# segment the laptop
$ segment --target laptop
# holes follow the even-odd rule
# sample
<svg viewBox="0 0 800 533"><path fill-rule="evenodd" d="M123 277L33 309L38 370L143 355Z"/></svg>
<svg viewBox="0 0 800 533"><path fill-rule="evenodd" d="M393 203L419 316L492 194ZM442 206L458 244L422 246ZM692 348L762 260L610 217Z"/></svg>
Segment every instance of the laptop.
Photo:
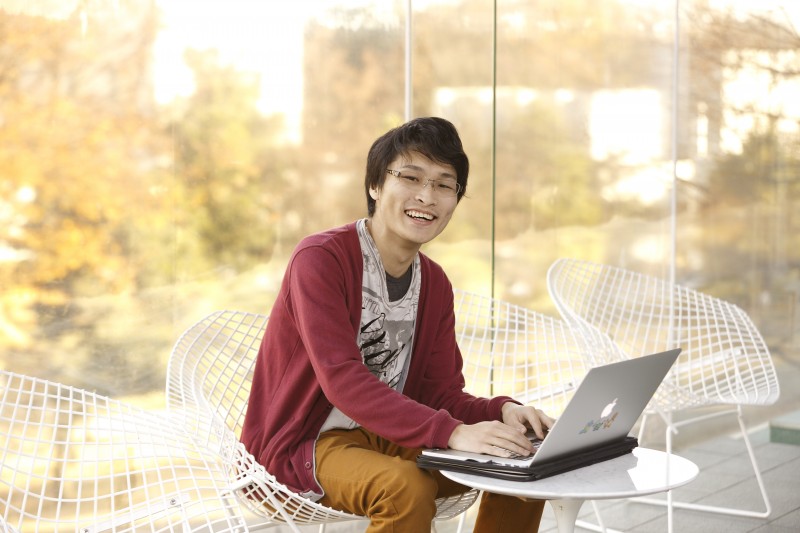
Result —
<svg viewBox="0 0 800 533"><path fill-rule="evenodd" d="M638 445L636 438L628 435L679 355L681 348L671 350L592 368L583 379L569 402L543 440L536 439L532 432L528 434L534 443L535 451L532 455L515 458L509 458L449 449L432 448L423 450L416 461L421 468L440 470L452 470L511 480L528 481L550 476L620 456L630 452Z"/></svg>

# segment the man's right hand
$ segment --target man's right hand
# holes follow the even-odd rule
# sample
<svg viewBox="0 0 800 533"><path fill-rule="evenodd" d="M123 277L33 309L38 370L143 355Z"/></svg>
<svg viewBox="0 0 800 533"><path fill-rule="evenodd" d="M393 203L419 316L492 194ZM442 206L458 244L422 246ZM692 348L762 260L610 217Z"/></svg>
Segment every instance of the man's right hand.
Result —
<svg viewBox="0 0 800 533"><path fill-rule="evenodd" d="M464 424L458 425L451 435L447 445L451 448L457 450L481 453L504 457L508 457L518 454L522 456L528 456L535 450L524 429L516 428L499 421L487 421L470 425Z"/></svg>

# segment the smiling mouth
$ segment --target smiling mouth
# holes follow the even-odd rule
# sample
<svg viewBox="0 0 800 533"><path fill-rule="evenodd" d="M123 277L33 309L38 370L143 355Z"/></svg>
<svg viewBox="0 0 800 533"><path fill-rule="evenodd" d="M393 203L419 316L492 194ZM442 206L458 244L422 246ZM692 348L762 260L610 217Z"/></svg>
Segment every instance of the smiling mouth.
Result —
<svg viewBox="0 0 800 533"><path fill-rule="evenodd" d="M417 211L413 210L408 210L410 211L406 211L406 215L413 219L417 220L421 220L430 221L434 220L436 217L430 214Z"/></svg>

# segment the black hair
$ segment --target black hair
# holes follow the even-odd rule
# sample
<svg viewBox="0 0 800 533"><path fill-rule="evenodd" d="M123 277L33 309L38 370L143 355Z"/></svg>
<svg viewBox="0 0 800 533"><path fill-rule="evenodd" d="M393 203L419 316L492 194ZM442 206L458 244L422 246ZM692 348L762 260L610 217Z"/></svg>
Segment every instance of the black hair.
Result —
<svg viewBox="0 0 800 533"><path fill-rule="evenodd" d="M388 165L399 156L404 156L416 152L438 163L451 165L455 169L457 181L462 187L458 195L458 201L465 195L469 170L469 162L458 133L454 125L445 119L437 117L424 117L414 119L388 131L375 141L369 151L366 164L365 189L369 217L373 215L375 210L375 201L370 194L370 189L380 190L386 178Z"/></svg>

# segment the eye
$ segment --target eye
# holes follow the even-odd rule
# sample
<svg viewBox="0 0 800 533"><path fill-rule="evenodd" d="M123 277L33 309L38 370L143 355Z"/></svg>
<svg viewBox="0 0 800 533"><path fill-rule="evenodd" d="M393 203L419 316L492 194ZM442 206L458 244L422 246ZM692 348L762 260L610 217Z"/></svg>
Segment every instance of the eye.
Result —
<svg viewBox="0 0 800 533"><path fill-rule="evenodd" d="M436 188L448 192L457 192L457 182L436 182Z"/></svg>
<svg viewBox="0 0 800 533"><path fill-rule="evenodd" d="M419 177L413 174L401 173L398 177L401 179L408 181L410 183L417 183L421 180L420 179Z"/></svg>

